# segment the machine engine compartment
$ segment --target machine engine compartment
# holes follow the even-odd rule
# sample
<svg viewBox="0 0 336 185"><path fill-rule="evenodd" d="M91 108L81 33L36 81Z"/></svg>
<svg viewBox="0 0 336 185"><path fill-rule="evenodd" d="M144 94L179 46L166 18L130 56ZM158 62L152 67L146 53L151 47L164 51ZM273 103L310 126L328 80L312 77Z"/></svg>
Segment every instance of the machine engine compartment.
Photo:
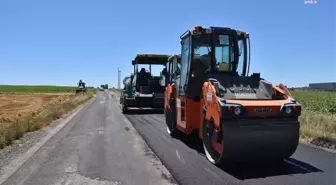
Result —
<svg viewBox="0 0 336 185"><path fill-rule="evenodd" d="M209 81L216 87L217 96L223 99L242 99L249 100L247 99L254 100L271 100L275 99L277 100L281 99L285 99L285 97L277 94L273 87L271 83L261 78L255 77L249 77L237 76L226 78L222 74L221 76L213 75L210 76Z"/></svg>
<svg viewBox="0 0 336 185"><path fill-rule="evenodd" d="M202 78L192 79L191 84L188 89L188 96L199 96L194 93L196 87L192 84L199 84L200 80L204 82L209 81L215 86L216 90L216 94L218 98L225 100L225 99L240 100L280 100L285 99L285 96L278 92L274 89L272 84L266 80L257 76L250 76L246 77L242 76L229 76L221 74L211 73L206 75ZM200 86L196 88L201 88Z"/></svg>

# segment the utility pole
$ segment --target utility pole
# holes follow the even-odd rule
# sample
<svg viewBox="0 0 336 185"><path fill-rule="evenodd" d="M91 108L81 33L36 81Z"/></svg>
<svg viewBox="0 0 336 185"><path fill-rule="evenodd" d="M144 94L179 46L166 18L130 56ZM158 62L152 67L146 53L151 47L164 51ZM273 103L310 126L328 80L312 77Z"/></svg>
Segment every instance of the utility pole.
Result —
<svg viewBox="0 0 336 185"><path fill-rule="evenodd" d="M120 78L121 72L118 67L118 89L120 89Z"/></svg>

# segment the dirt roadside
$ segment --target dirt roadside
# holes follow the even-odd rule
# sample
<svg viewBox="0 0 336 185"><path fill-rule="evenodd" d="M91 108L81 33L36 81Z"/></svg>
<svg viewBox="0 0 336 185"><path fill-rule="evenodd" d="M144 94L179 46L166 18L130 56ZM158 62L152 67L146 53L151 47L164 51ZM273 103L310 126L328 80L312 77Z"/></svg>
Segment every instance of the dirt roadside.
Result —
<svg viewBox="0 0 336 185"><path fill-rule="evenodd" d="M93 93L80 95L68 94L40 94L16 94L18 95L10 94L0 94L0 120L14 121L5 123L0 121L0 139L10 139L9 137L14 135L8 133L13 132L18 133L15 129L22 128L21 133L16 137L2 149L0 149L0 174L2 167L7 165L13 160L27 151L38 142L47 135L73 112L95 95ZM27 123L32 125L32 123L39 124L34 130L29 130L27 124ZM6 129L5 126L10 126L15 124L21 127L13 127L13 129Z"/></svg>
<svg viewBox="0 0 336 185"><path fill-rule="evenodd" d="M39 112L44 109L63 102L67 101L75 95L72 94L0 94L0 123L9 122L13 122L17 121L23 117L29 115L29 114L33 115Z"/></svg>

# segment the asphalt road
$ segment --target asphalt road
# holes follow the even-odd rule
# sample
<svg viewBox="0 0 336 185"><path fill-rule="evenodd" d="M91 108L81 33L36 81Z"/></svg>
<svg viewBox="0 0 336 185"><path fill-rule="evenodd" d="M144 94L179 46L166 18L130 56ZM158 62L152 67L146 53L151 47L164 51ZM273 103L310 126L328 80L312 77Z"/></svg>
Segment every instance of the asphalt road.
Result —
<svg viewBox="0 0 336 185"><path fill-rule="evenodd" d="M198 137L180 137L176 139L172 138L167 134L163 114L147 111L141 111L137 114L122 115L120 110L118 93L98 92L97 97L86 105L58 132L35 153L2 184L7 185L68 185L72 184L113 185L119 184L136 185L163 185L174 184L177 180L177 184L203 185L222 184L255 184L259 185L268 184L277 185L281 184L308 185L312 184L327 185L336 185L336 154L328 152L305 145L300 144L296 152L291 159L278 164L239 164L218 168L207 161L200 141L196 142Z"/></svg>
<svg viewBox="0 0 336 185"><path fill-rule="evenodd" d="M84 108L76 114L70 122L58 132L47 142L14 173L2 184L9 185L71 185L83 184L102 185L109 184L113 185L122 184L130 185L169 184L173 184L174 180L168 171L148 147L142 138L127 119L122 115L120 110L107 92L99 92L96 98L84 106Z"/></svg>
<svg viewBox="0 0 336 185"><path fill-rule="evenodd" d="M252 184L261 185L265 184L280 185L286 184L287 185L336 185L336 154L302 144L299 145L295 154L290 159L278 164L238 164L219 168L209 163L204 156L204 151L200 140L196 142L198 136L190 137L181 137L177 139L171 138L167 133L163 114L158 114L152 111L137 111L138 113L131 112L127 117L142 136L150 147L168 169L179 184L198 185L223 184ZM117 104L119 100L117 95L112 94Z"/></svg>

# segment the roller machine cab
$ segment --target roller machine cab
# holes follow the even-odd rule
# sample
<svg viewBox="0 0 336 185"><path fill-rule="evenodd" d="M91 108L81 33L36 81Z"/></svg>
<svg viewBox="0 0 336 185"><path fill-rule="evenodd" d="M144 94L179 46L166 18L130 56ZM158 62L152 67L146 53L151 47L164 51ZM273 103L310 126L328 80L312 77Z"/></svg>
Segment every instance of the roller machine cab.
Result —
<svg viewBox="0 0 336 185"><path fill-rule="evenodd" d="M167 132L173 136L177 134L189 134L195 131L202 140L207 159L215 165L240 161L271 160L280 160L290 157L295 151L298 145L300 124L298 118L301 113L301 105L295 101L290 93L284 85L274 85L260 77L259 72L249 75L250 57L250 46L249 33L225 27L216 27L204 28L197 26L187 31L180 37L181 45L180 68L174 72L171 81L166 85L165 100L165 113L167 128Z"/></svg>
<svg viewBox="0 0 336 185"><path fill-rule="evenodd" d="M167 124L168 123L172 120L170 120L173 116L175 120L176 118L176 112L175 99L172 97L176 97L176 88L176 76L180 74L181 64L181 55L173 55L168 58L168 60L166 66L166 73L161 75L162 77L163 82L162 83L165 87L165 94L164 111ZM170 127L175 125L168 124L169 128ZM169 106L172 105L174 106Z"/></svg>
<svg viewBox="0 0 336 185"><path fill-rule="evenodd" d="M173 55L168 58L164 72L165 73L161 73L161 82L162 86L163 86L167 87L173 85L174 83L175 78L176 74L180 73L181 61L181 56L179 55Z"/></svg>

